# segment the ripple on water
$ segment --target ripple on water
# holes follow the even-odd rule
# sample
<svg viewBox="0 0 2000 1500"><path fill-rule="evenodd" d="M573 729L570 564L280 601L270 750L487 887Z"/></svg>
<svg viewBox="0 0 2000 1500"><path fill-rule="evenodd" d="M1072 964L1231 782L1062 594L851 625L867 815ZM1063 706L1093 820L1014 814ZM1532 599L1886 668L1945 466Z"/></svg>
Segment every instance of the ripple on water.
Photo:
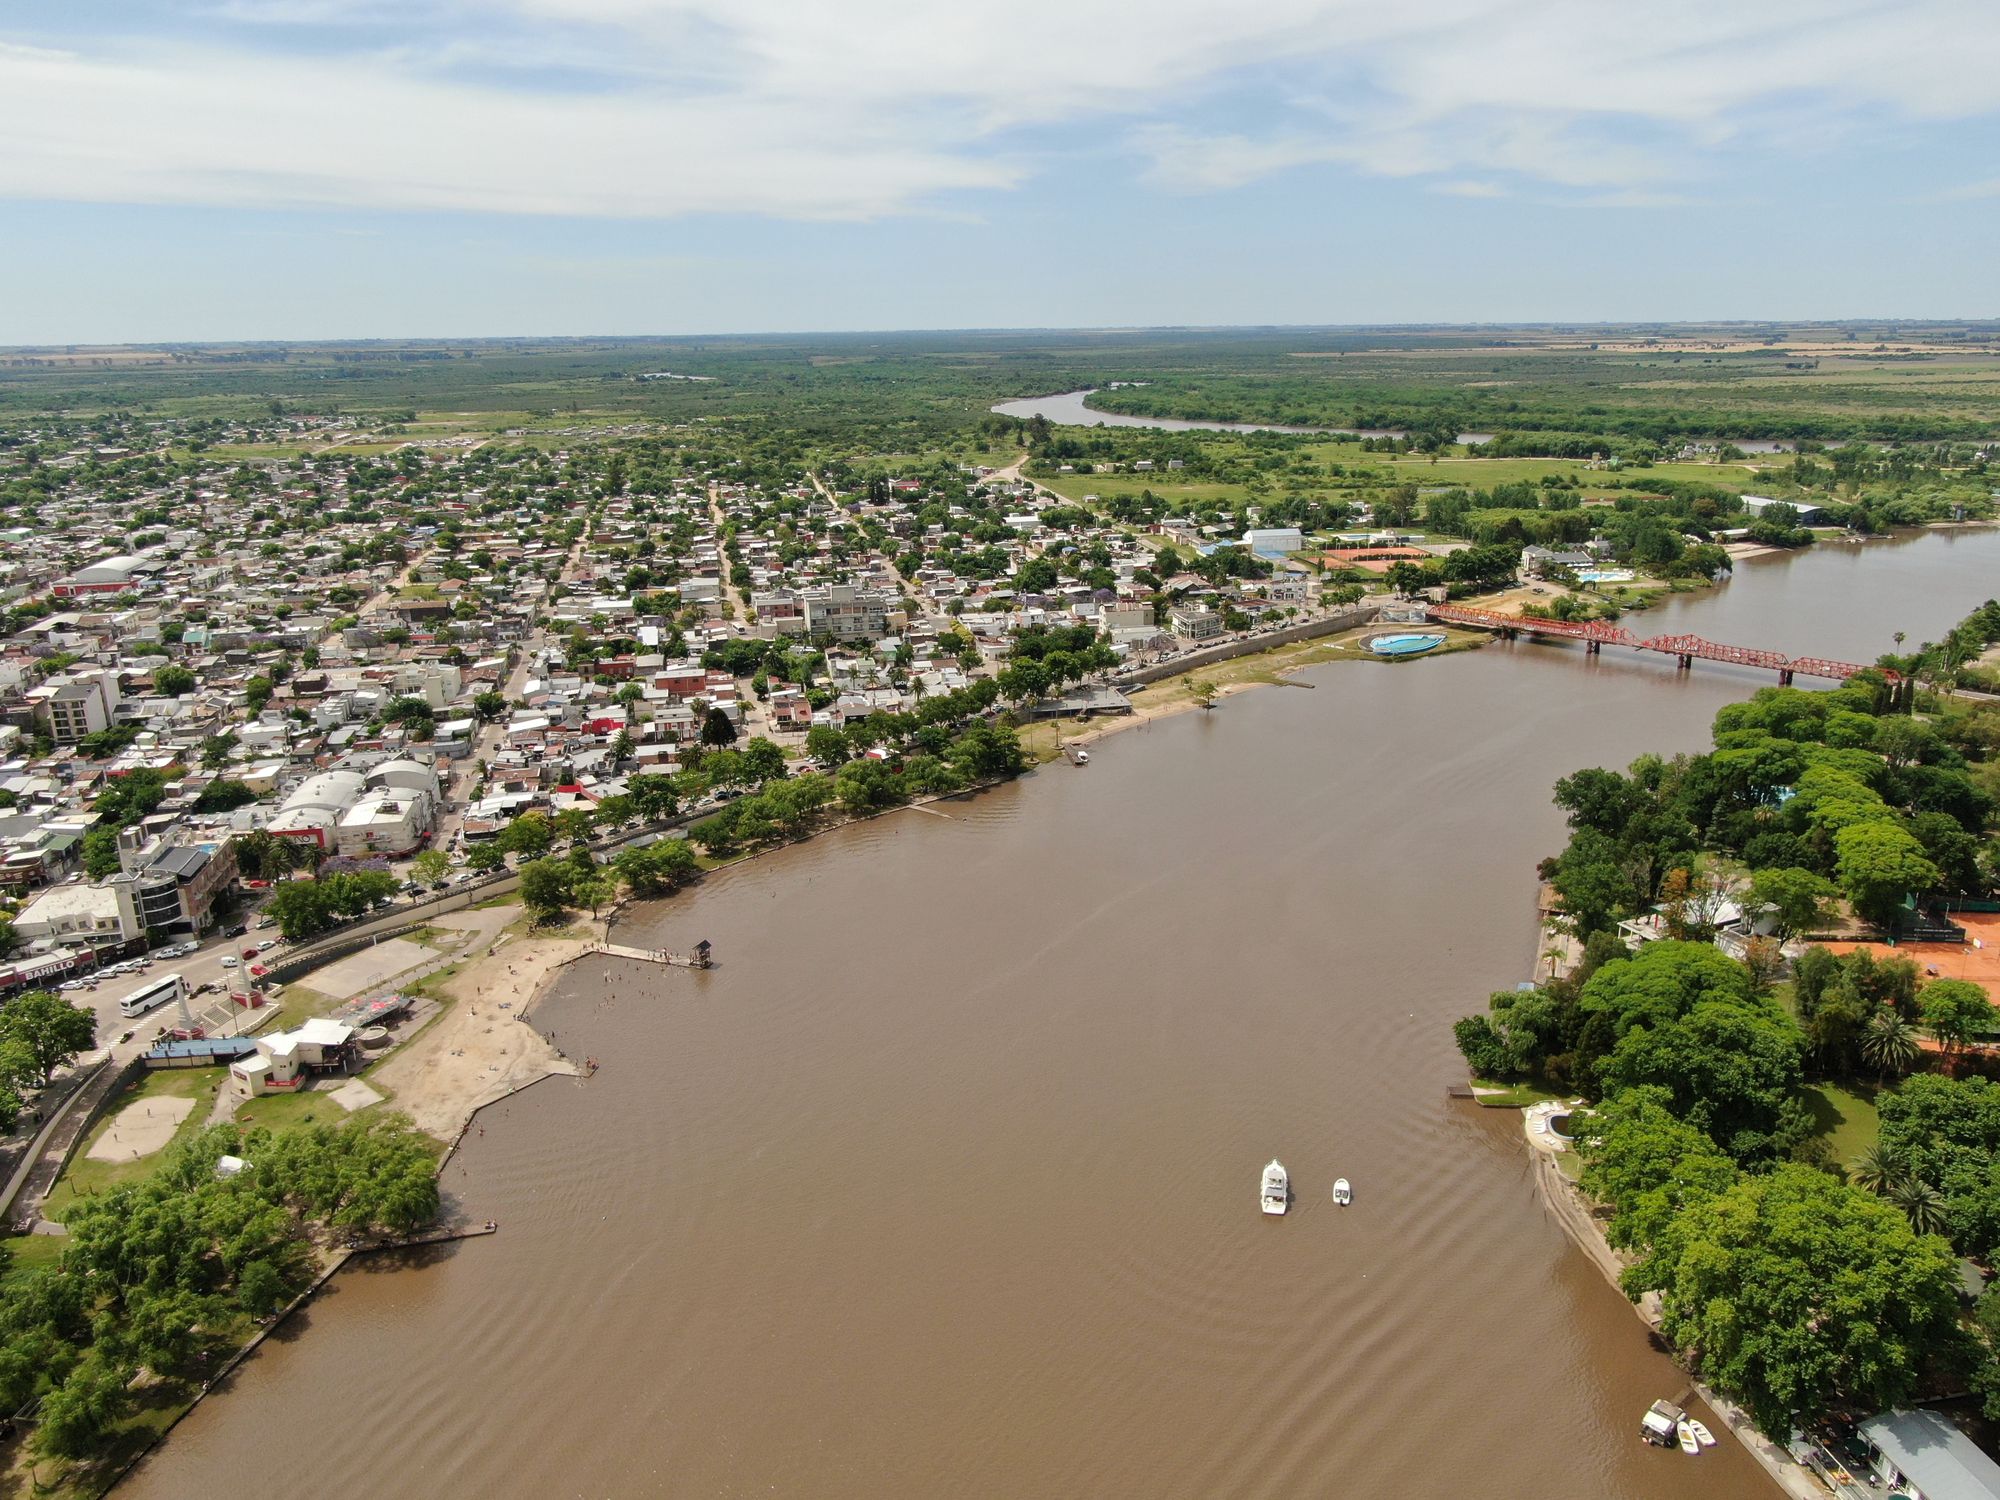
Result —
<svg viewBox="0 0 2000 1500"><path fill-rule="evenodd" d="M324 1430L330 1411L351 1434L284 1472L294 1494L660 1495L1255 1496L1484 1493L1589 1500L1772 1493L1733 1444L1691 1465L1633 1442L1636 1414L1682 1384L1617 1292L1571 1249L1535 1199L1515 1117L1443 1100L1457 1066L1447 1023L1534 965L1533 864L1563 837L1548 787L1573 769L1701 744L1714 709L1765 682L1753 673L1498 647L1401 668L1317 668L1319 691L1242 694L1217 714L1105 740L1088 769L872 822L731 870L624 922L642 942L715 941L721 966L706 975L582 962L538 1008L567 1051L605 1062L590 1082L550 1081L487 1113L446 1187L503 1231L414 1270L343 1275L297 1337L271 1343L131 1481L133 1497L197 1497L269 1483L273 1435ZM1754 570L1675 620L1716 639L1851 656L1898 626L1931 638L1987 594L2000 551L1985 541L1869 549L1869 589L1835 588L1849 564L1806 557ZM1275 1153L1293 1173L1298 1203L1282 1222L1256 1212L1256 1172ZM1355 1181L1353 1209L1325 1201L1334 1175Z"/></svg>

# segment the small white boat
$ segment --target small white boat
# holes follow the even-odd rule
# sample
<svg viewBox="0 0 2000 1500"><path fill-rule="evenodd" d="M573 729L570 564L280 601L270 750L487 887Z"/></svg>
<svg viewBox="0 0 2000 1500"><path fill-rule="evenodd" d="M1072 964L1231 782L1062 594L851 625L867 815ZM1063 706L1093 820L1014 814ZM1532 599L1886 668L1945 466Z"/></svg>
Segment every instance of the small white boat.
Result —
<svg viewBox="0 0 2000 1500"><path fill-rule="evenodd" d="M1334 1203L1341 1206L1348 1206L1352 1201L1352 1189L1348 1180L1343 1177L1337 1179L1332 1188L1332 1198Z"/></svg>
<svg viewBox="0 0 2000 1500"><path fill-rule="evenodd" d="M1287 1174L1280 1162L1274 1158L1263 1171L1261 1182L1260 1197L1262 1211L1268 1215L1283 1215L1287 1212L1289 1191Z"/></svg>
<svg viewBox="0 0 2000 1500"><path fill-rule="evenodd" d="M1700 1444L1692 1429L1690 1422L1683 1420L1675 1424L1680 1448L1685 1454L1694 1455L1700 1453Z"/></svg>
<svg viewBox="0 0 2000 1500"><path fill-rule="evenodd" d="M1715 1446L1717 1441L1710 1429L1702 1422L1696 1419L1690 1418L1687 1422L1688 1429L1692 1432L1700 1447L1705 1448Z"/></svg>

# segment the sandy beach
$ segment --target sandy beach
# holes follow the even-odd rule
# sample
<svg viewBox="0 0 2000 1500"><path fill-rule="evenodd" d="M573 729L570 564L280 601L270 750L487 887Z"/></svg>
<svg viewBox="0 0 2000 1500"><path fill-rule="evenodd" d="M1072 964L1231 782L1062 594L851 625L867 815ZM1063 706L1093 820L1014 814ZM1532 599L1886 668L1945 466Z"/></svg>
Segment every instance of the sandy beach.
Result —
<svg viewBox="0 0 2000 1500"><path fill-rule="evenodd" d="M443 1140L453 1140L478 1109L552 1074L578 1075L583 1071L523 1020L526 1009L559 968L604 934L602 923L580 920L556 935L500 935L479 958L443 984L453 1001L437 1021L383 1062L373 1076L422 1130Z"/></svg>

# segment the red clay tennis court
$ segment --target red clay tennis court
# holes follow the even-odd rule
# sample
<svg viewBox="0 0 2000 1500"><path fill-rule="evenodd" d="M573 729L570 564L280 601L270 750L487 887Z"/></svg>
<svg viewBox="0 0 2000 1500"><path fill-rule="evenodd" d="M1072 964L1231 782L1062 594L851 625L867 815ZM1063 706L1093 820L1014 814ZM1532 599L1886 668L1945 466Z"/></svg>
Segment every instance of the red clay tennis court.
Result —
<svg viewBox="0 0 2000 1500"><path fill-rule="evenodd" d="M1350 567L1384 575L1394 563L1400 561L1421 562L1431 560L1432 554L1413 547L1383 546L1327 550L1323 555L1324 564L1333 567Z"/></svg>
<svg viewBox="0 0 2000 1500"><path fill-rule="evenodd" d="M1903 957L1918 963L1927 978L1955 978L1979 984L1996 1004L2000 1004L2000 913L1954 913L1950 919L1967 931L1965 943L1906 942L1893 945L1880 943L1830 942L1823 945L1836 954L1846 954L1866 947L1882 957Z"/></svg>

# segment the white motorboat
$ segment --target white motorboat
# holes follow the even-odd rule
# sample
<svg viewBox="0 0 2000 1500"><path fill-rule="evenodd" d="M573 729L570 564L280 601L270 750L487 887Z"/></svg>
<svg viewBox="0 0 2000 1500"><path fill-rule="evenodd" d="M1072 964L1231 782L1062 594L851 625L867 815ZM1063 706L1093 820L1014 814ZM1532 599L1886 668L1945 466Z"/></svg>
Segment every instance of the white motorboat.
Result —
<svg viewBox="0 0 2000 1500"><path fill-rule="evenodd" d="M1705 1448L1715 1446L1717 1441L1710 1429L1702 1422L1696 1419L1689 1418L1686 1425L1696 1439L1699 1446Z"/></svg>
<svg viewBox="0 0 2000 1500"><path fill-rule="evenodd" d="M1268 1215L1282 1215L1287 1213L1289 1190L1287 1173L1280 1162L1274 1159L1263 1170L1260 1193L1262 1211Z"/></svg>
<svg viewBox="0 0 2000 1500"><path fill-rule="evenodd" d="M1700 1452L1700 1444L1688 1421L1682 1420L1676 1424L1679 1445L1684 1454L1695 1455Z"/></svg>
<svg viewBox="0 0 2000 1500"><path fill-rule="evenodd" d="M1339 1206L1348 1206L1352 1201L1352 1189L1348 1180L1343 1177L1337 1179L1332 1188L1332 1201Z"/></svg>

